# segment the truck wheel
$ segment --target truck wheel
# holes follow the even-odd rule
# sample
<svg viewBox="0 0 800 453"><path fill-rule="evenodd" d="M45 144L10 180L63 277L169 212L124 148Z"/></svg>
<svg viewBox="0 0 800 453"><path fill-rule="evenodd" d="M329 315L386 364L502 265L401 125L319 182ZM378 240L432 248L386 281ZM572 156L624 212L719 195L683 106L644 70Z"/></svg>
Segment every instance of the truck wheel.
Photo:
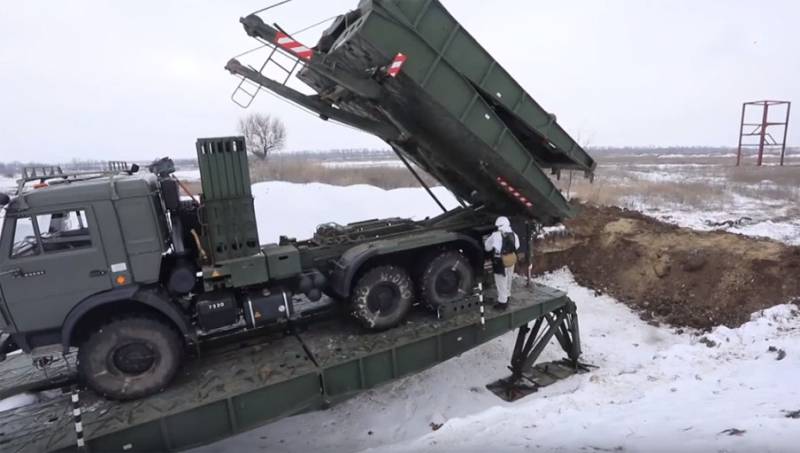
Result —
<svg viewBox="0 0 800 453"><path fill-rule="evenodd" d="M378 330L394 327L403 320L411 307L414 293L412 281L407 272L400 267L388 265L374 268L365 273L358 281L352 292L352 301L354 316L361 321L364 326L371 329Z"/></svg>
<svg viewBox="0 0 800 453"><path fill-rule="evenodd" d="M438 254L429 262L420 279L420 283L422 299L429 307L434 308L456 302L471 294L473 290L474 280L473 270L470 261L460 252L451 250Z"/></svg>
<svg viewBox="0 0 800 453"><path fill-rule="evenodd" d="M114 320L104 325L79 346L78 359L78 374L90 388L107 398L119 400L129 400L144 397L161 391L169 384L176 374L182 360L182 347L179 333L163 322L149 317L131 317Z"/></svg>

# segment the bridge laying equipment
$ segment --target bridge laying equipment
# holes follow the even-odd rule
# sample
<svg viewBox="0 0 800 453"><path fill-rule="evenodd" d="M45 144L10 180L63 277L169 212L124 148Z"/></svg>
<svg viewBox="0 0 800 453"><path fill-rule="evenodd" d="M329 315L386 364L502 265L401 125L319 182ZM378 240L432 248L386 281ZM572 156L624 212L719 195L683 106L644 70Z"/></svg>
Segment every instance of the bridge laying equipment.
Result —
<svg viewBox="0 0 800 453"><path fill-rule="evenodd" d="M547 224L571 215L572 208L547 176L546 171L578 170L590 176L597 164L558 124L555 116L544 110L436 0L363 0L357 9L341 16L325 31L316 46L308 48L275 26L269 25L256 14L241 19L245 32L273 49L258 70L233 59L225 66L229 71L256 85L255 91L242 82L234 94L234 99L247 98L248 105L259 89L264 88L318 114L321 118L335 120L376 135L387 142L403 158L416 164L468 204L511 216L525 216ZM305 94L286 84L294 73L313 90L314 94ZM289 73L286 78L277 81L264 74L272 65L278 65ZM290 69L278 62L276 55L289 55L295 63Z"/></svg>
<svg viewBox="0 0 800 453"><path fill-rule="evenodd" d="M34 368L21 366L18 354L0 364L0 395L57 388L77 382L88 387L80 403L86 408L77 438L69 430L70 405L65 397L46 397L39 403L0 414L0 450L13 452L67 449L74 438L96 451L179 450L229 436L286 415L325 406L363 390L434 365L505 332L519 328L510 368L513 375L489 387L508 401L580 369L580 344L575 306L563 293L539 286L517 287L508 312L483 315L482 281L489 276L483 242L500 214L525 227L526 244L534 224L550 224L574 213L546 172L580 171L591 177L596 163L435 0L363 0L357 9L338 18L312 49L254 15L240 19L247 33L267 44L272 53L258 70L231 59L226 68L243 78L234 96L246 105L264 88L318 114L373 134L386 141L423 185L420 168L451 190L461 205L438 216L419 220L395 218L319 226L313 237L299 240L283 236L274 244L261 244L256 223L275 219L269 212L255 215L244 137L203 138L195 143L203 194L182 198L173 162L167 158L154 161L143 176L136 165L113 163L103 171L68 173L57 167L24 173L15 196L0 195L6 211L0 239L0 360L16 348L33 357ZM565 363L533 366L543 349L553 338L569 356ZM293 62L279 82L263 71L281 55ZM314 93L305 94L286 83L295 75ZM239 349L230 345L252 341L256 343Z"/></svg>
<svg viewBox="0 0 800 453"><path fill-rule="evenodd" d="M531 322L544 325L541 338L531 333L520 340L512 358L512 368L522 371L524 362L533 362L552 338L557 338L568 356L576 361L581 351L574 305L562 292L538 285L527 287L519 281L512 304L506 312L489 312L482 327L474 299L463 302L463 311L447 319L435 320L417 312L409 323L381 333L362 333L351 323L335 320L325 321L291 335L272 335L216 346L203 357L191 362L166 391L140 400L125 402L108 401L85 391L82 397L82 416L88 452L134 452L177 451L213 442L289 415L322 408L397 378L421 371ZM62 395L31 405L0 413L0 451L11 453L54 451L74 451L75 439L69 395ZM553 377L543 372L525 377L529 384ZM3 374L7 364L0 364Z"/></svg>

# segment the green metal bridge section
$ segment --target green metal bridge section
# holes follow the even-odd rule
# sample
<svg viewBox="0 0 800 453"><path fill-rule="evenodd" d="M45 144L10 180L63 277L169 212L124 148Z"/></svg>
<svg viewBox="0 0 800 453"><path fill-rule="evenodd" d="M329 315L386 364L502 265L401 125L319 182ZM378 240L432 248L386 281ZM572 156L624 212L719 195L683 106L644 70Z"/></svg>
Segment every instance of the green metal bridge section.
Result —
<svg viewBox="0 0 800 453"><path fill-rule="evenodd" d="M264 43L272 51L259 69L231 60L225 68L256 87L250 96L264 88L318 114L376 135L388 143L405 162L410 161L446 185L468 210L483 214L505 214L550 224L574 213L547 173L573 169L591 176L596 163L527 92L495 61L437 0L362 0L357 9L339 17L312 49L254 15L240 19L247 33ZM292 326L291 332L254 332L249 338L215 345L185 364L175 382L161 394L129 402L108 401L88 391L81 392L82 422L88 451L178 451L214 442L290 415L323 408L393 380L419 372L515 329L519 333L510 361L511 376L486 386L500 397L510 401L579 370L580 342L575 304L562 292L538 285L527 287L517 280L508 310L481 315L474 297L453 306L440 320L421 309L413 312L405 324L384 332L365 332L348 318ZM211 262L236 264L260 253L247 171L242 142L227 150L201 139L198 148L205 201L211 207L203 221L211 231ZM75 451L76 436L70 395L50 396L38 403L0 413L0 452ZM33 368L16 357L0 364L0 396L64 387L74 383L74 357ZM264 70L277 52L294 60L278 81L270 78ZM569 359L563 362L535 365L537 358L551 342L559 345ZM311 96L286 85L293 75L316 91Z"/></svg>
<svg viewBox="0 0 800 453"><path fill-rule="evenodd" d="M526 216L547 224L573 215L574 211L548 176L547 171L559 175L562 170L578 170L591 177L596 163L561 127L554 116L542 108L436 0L363 0L357 9L339 17L311 50L254 14L241 19L246 32L273 50L260 69L246 66L234 58L226 65L228 70L257 86L251 97L263 88L317 113L324 119L333 119L373 134L388 142L402 159L411 161L438 180L466 204L485 207L497 214ZM276 53L296 59L293 67L280 66L287 76L279 81L270 78L268 70ZM293 74L317 93L311 97L286 85Z"/></svg>
<svg viewBox="0 0 800 453"><path fill-rule="evenodd" d="M373 0L368 3L361 34L388 58L400 52L410 56L402 70L429 94L456 116L463 119L466 127L479 132L489 144L501 140L500 134L512 132L518 143L502 143L496 149L514 161L514 154L530 150L538 165L544 168L582 170L591 173L596 163L558 124L555 117L542 108L516 81L449 13L440 2L433 0ZM496 117L486 119L483 113L497 113Z"/></svg>
<svg viewBox="0 0 800 453"><path fill-rule="evenodd" d="M525 330L530 322L551 326L541 347L538 343L535 349L543 349L555 335L569 356L577 361L580 348L577 331L564 335L571 328L565 320L576 312L574 305L563 292L537 285L527 288L520 281L508 311L488 313L482 325L474 299L463 301L458 314L439 320L424 312L414 313L406 324L382 333L364 333L350 320L334 320L309 326L305 331L220 346L187 364L174 384L159 395L124 403L105 400L87 391L82 393L84 431L89 452L124 451L129 452L176 451L210 443L257 427L285 416L326 407L363 391L428 368L520 327ZM74 451L75 436L69 395L0 413L0 451L7 453L54 451ZM521 363L522 342L512 358L512 363Z"/></svg>

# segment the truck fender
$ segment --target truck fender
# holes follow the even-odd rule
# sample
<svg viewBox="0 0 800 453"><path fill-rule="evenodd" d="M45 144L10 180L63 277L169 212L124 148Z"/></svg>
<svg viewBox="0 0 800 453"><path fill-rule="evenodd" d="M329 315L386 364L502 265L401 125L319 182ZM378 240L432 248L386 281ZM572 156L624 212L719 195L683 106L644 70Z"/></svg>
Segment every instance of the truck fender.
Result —
<svg viewBox="0 0 800 453"><path fill-rule="evenodd" d="M421 243L417 241L405 241L401 243L391 240L382 240L360 244L347 250L336 263L330 279L330 289L336 295L342 298L350 297L350 288L357 273L363 264L374 257L391 255L395 253L404 252L419 248L441 245L456 242L463 242L469 244L476 259L482 257L483 249L477 240L465 234L451 232L447 232L441 235L437 235L429 240Z"/></svg>
<svg viewBox="0 0 800 453"><path fill-rule="evenodd" d="M341 298L345 298L349 297L351 284L358 269L368 260L380 254L380 248L374 247L374 243L366 243L358 245L347 250L339 259L336 263L329 282L330 287L333 293Z"/></svg>
<svg viewBox="0 0 800 453"><path fill-rule="evenodd" d="M150 288L137 285L130 285L121 288L117 288L90 296L82 301L72 309L65 319L62 329L61 338L65 354L68 350L75 328L83 317L95 308L105 305L122 301L128 301L144 305L153 309L171 320L185 338L193 340L195 335L191 327L190 322L169 298L164 291L158 288Z"/></svg>

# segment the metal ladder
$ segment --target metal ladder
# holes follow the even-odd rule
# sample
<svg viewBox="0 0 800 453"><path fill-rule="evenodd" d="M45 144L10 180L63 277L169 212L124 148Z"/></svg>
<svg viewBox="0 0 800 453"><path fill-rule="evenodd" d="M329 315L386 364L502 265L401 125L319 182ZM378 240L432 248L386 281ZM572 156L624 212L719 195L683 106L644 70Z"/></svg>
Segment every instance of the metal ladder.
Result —
<svg viewBox="0 0 800 453"><path fill-rule="evenodd" d="M235 58L265 47L272 48L267 58L258 70L259 74L265 75L264 71L270 63L276 66L286 74L286 76L281 83L285 87L299 66L304 66L302 60L295 55L281 48L277 44L258 39L263 45L241 54ZM240 81L231 96L231 100L239 106L245 109L249 107L263 87L255 83L244 77L240 77ZM276 54L285 56L295 62L290 69L274 59ZM251 65L250 67L255 70Z"/></svg>

